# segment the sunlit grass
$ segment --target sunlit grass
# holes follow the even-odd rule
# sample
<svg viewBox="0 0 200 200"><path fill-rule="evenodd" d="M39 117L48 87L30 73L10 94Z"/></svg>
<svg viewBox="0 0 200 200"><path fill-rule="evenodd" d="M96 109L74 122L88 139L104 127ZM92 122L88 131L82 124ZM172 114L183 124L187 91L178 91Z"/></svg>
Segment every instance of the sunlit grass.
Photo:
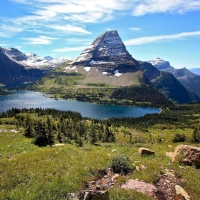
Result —
<svg viewBox="0 0 200 200"><path fill-rule="evenodd" d="M18 134L10 131L17 128L12 125L2 125L1 128L9 131L0 133L0 181L0 199L66 199L67 192L73 192L84 188L86 181L92 180L95 176L98 170L109 167L111 158L116 155L125 155L129 157L134 166L141 167L143 164L147 169L134 170L128 178L132 178L144 181L150 183L155 183L159 175L165 171L165 169L170 169L174 170L175 174L183 180L181 184L188 193L192 199L198 199L200 192L200 170L193 167L186 167L180 168L178 163L171 163L171 159L164 154L169 151L174 151L175 147L180 143L173 143L172 141L176 133L186 134L187 140L183 144L195 145L200 147L200 144L195 144L191 143L191 139L193 131L192 129L166 129L162 130L158 128L153 128L144 133L123 127L113 129L116 135L116 142L94 145L84 144L84 147L78 148L74 145L66 144L61 147L38 147L32 144L32 139L24 137L20 128ZM150 199L140 192L121 190L117 185L109 191L112 199L118 200L133 199L143 200ZM155 151L155 156L140 156L138 149L141 145ZM134 143L134 137L137 135L145 139L145 143ZM130 136L127 132L133 133L132 137L133 143L130 142ZM161 143L158 143L158 138L162 138Z"/></svg>

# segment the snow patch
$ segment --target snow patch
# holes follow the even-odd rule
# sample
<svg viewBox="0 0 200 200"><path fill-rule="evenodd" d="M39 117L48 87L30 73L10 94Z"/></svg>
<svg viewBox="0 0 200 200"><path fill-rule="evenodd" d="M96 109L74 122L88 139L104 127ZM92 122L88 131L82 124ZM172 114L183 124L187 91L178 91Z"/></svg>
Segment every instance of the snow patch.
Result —
<svg viewBox="0 0 200 200"><path fill-rule="evenodd" d="M66 72L68 70L72 71L70 70L75 70L77 73L78 71L76 67L76 66L72 67L65 67Z"/></svg>
<svg viewBox="0 0 200 200"><path fill-rule="evenodd" d="M90 71L91 67L84 67L85 71L88 72Z"/></svg>
<svg viewBox="0 0 200 200"><path fill-rule="evenodd" d="M114 75L118 77L122 75L122 73L119 73L119 70L117 70L113 73L116 74Z"/></svg>

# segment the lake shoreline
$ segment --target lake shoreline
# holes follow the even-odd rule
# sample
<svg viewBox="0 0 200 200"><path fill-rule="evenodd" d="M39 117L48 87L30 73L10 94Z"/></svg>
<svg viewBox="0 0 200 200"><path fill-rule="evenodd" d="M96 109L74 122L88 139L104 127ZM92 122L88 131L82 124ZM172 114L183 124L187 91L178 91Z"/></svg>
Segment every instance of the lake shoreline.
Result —
<svg viewBox="0 0 200 200"><path fill-rule="evenodd" d="M14 107L19 108L52 108L60 110L70 110L75 112L79 112L83 117L98 119L111 118L134 117L140 117L146 114L160 113L162 110L159 108L151 108L135 106L115 105L107 105L97 104L90 102L84 102L76 100L67 100L60 98L55 99L53 96L51 97L47 94L40 92L35 92L27 90L16 90L11 92L14 95L4 96L0 96L0 112L4 112Z"/></svg>

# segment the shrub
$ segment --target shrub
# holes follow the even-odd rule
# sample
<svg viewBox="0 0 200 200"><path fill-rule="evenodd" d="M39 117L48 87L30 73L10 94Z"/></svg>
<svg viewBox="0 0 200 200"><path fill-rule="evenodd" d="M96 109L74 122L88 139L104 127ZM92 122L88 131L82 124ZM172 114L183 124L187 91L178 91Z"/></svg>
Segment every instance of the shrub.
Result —
<svg viewBox="0 0 200 200"><path fill-rule="evenodd" d="M130 159L126 156L121 155L118 155L114 156L111 160L110 166L114 173L125 173L125 174L129 173L132 169Z"/></svg>
<svg viewBox="0 0 200 200"><path fill-rule="evenodd" d="M173 140L173 142L185 142L186 138L185 134L176 134Z"/></svg>
<svg viewBox="0 0 200 200"><path fill-rule="evenodd" d="M195 128L193 134L192 138L192 142L196 143L200 143L200 128Z"/></svg>

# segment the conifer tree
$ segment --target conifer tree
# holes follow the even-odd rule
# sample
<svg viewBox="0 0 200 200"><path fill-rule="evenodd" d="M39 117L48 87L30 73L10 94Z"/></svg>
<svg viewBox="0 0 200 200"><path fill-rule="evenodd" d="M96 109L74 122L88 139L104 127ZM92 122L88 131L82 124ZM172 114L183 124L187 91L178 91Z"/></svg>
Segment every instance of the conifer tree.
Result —
<svg viewBox="0 0 200 200"><path fill-rule="evenodd" d="M24 135L27 137L33 137L34 135L32 126L32 122L30 117L31 116L27 115L25 121L25 126Z"/></svg>

